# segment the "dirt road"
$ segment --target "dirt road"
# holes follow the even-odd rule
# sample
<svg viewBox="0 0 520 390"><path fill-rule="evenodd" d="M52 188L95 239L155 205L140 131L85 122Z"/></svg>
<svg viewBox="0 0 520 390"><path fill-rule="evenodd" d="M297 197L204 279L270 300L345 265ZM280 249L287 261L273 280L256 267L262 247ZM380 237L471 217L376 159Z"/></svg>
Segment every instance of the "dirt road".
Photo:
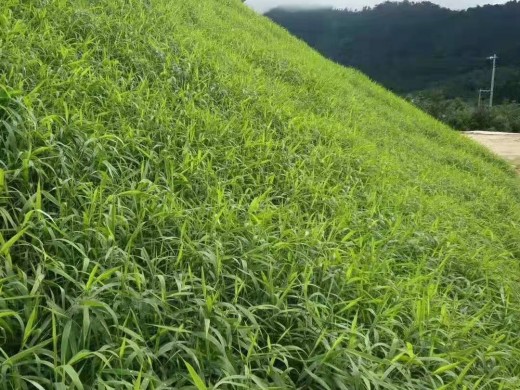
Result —
<svg viewBox="0 0 520 390"><path fill-rule="evenodd" d="M520 174L520 133L514 133L487 132L483 131L471 131L469 132L465 132L466 135L492 150L496 154L512 162L515 167Z"/></svg>

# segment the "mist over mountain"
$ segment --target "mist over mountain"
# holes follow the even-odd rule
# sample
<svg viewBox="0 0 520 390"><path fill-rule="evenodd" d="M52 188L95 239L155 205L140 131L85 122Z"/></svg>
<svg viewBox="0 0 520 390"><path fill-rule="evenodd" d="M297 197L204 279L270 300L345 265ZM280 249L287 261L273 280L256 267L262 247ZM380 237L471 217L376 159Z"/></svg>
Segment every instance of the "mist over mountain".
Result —
<svg viewBox="0 0 520 390"><path fill-rule="evenodd" d="M381 0L247 0L246 3L253 8L261 12L265 12L276 7L286 7L290 6L301 7L332 7L342 9L361 9L366 6L373 6L379 3ZM435 3L451 9L464 9L480 5L493 4L502 4L506 2L506 0L435 0Z"/></svg>

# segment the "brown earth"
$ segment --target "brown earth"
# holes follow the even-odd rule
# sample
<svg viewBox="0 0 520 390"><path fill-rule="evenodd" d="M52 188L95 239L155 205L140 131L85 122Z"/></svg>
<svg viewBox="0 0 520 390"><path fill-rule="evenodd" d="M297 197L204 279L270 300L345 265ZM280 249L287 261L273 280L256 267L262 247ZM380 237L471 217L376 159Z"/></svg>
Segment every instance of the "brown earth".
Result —
<svg viewBox="0 0 520 390"><path fill-rule="evenodd" d="M483 131L471 131L469 132L465 132L466 135L487 147L496 154L509 161L515 166L516 170L520 173L520 133L514 133L489 132Z"/></svg>

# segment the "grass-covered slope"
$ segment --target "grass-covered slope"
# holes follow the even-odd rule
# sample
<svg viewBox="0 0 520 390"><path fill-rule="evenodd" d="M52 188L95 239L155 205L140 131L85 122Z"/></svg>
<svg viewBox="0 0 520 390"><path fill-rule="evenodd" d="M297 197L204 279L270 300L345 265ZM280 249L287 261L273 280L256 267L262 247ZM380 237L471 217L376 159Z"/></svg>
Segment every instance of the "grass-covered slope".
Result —
<svg viewBox="0 0 520 390"><path fill-rule="evenodd" d="M456 134L356 72L330 63L263 17L257 16L236 0L2 0L0 10L0 384L5 389L255 389L520 389L520 290L520 185L510 168L482 148Z"/></svg>

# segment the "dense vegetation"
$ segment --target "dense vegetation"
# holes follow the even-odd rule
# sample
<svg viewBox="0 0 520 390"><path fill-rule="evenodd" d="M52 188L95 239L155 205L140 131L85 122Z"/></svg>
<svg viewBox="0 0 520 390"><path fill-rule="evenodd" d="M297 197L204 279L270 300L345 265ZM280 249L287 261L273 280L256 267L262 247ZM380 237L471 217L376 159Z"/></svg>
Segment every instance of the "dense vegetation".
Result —
<svg viewBox="0 0 520 390"><path fill-rule="evenodd" d="M328 61L237 0L5 0L0 2L0 369L2 389L415 389L518 389L520 385L519 293L520 185L510 166L356 72Z"/></svg>
<svg viewBox="0 0 520 390"><path fill-rule="evenodd" d="M449 99L460 98L476 101L478 89L489 88L491 63L485 59L494 53L499 55L497 78L496 102L520 100L520 2L512 1L502 5L491 5L473 8L463 11L453 11L428 2L386 2L372 8L357 11L326 9L274 9L268 12L267 16L307 42L323 54L339 63L357 68L385 86L401 94L416 91L433 89L439 91Z"/></svg>
<svg viewBox="0 0 520 390"><path fill-rule="evenodd" d="M431 115L449 125L455 129L467 131L470 130L479 130L509 132L520 133L520 104L516 103L512 103L497 105L490 108L485 104L479 106L460 99L448 99L439 92L433 92L427 91L406 96L408 100Z"/></svg>

